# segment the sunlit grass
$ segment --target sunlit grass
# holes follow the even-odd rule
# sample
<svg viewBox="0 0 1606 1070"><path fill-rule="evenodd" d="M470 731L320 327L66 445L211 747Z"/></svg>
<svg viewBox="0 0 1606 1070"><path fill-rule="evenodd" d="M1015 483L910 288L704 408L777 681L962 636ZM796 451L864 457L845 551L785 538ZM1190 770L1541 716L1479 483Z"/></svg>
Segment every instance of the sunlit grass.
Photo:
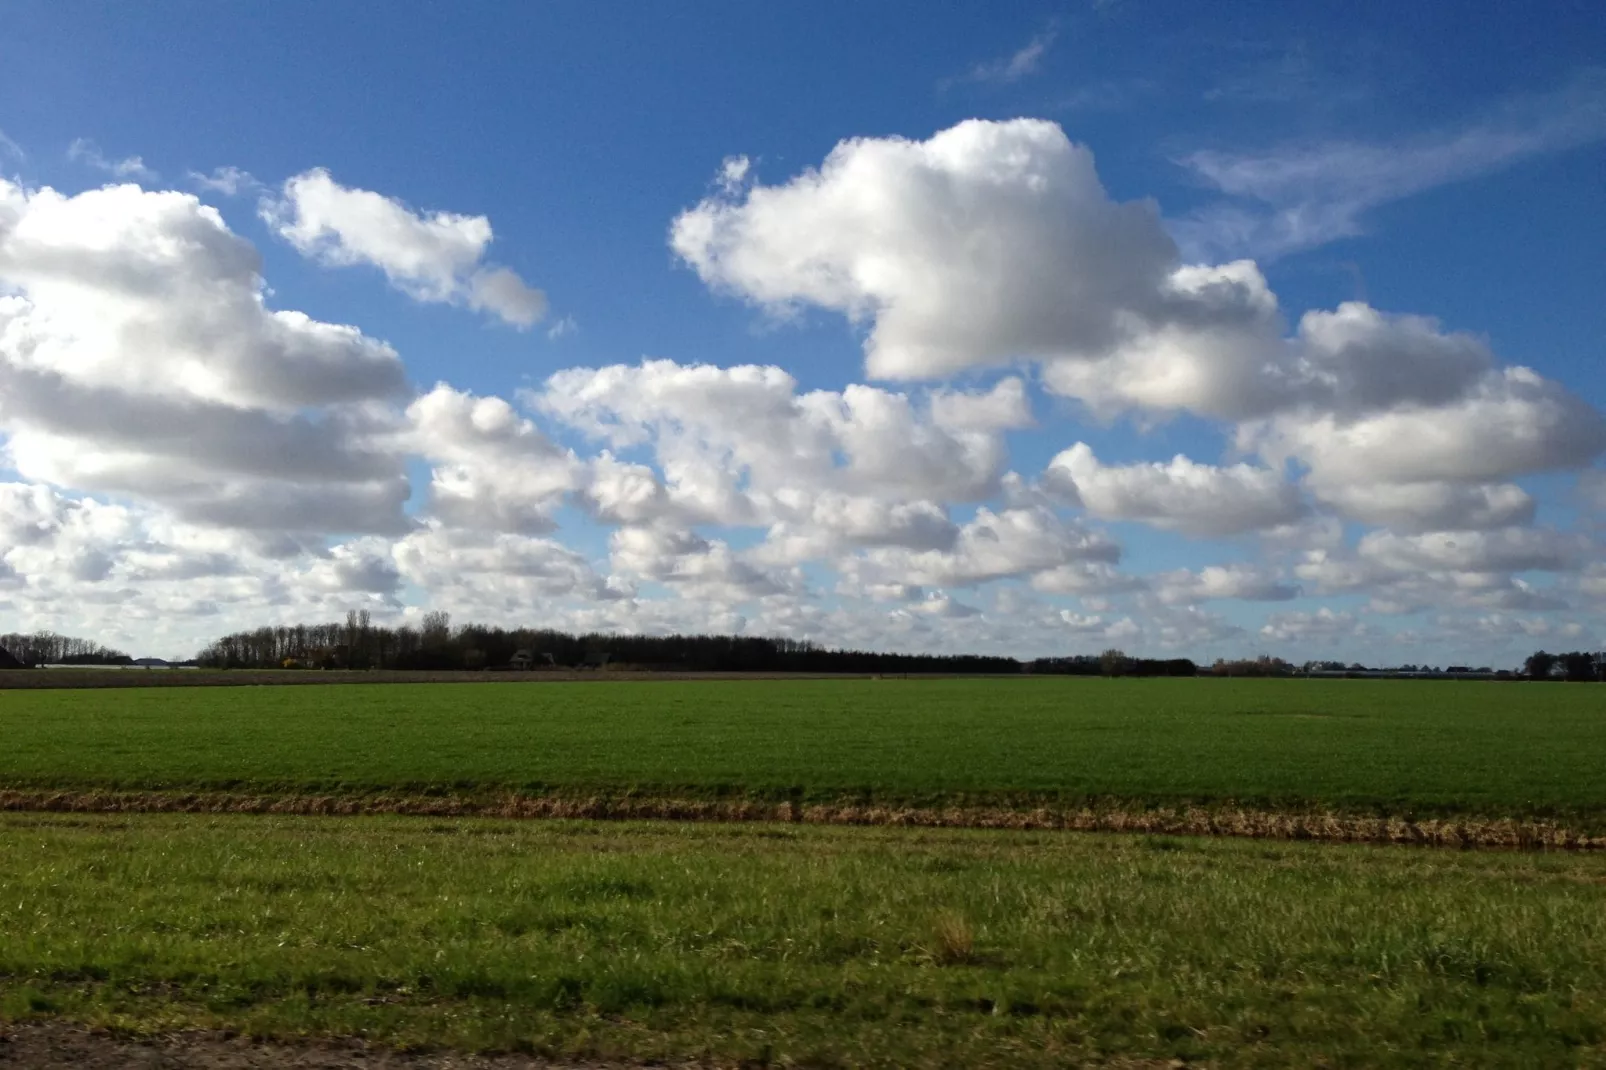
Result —
<svg viewBox="0 0 1606 1070"><path fill-rule="evenodd" d="M1219 1065L1593 1065L1606 1057L1606 857L1097 836L865 829L144 815L122 818L0 815L0 1016L58 1015L140 1029L203 1025L274 1035L355 1034L394 1043L631 1057L713 1056L836 1065L1053 1065L1102 1056L1205 1059Z"/></svg>
<svg viewBox="0 0 1606 1070"><path fill-rule="evenodd" d="M888 680L325 686L0 692L0 787L291 792L541 793L630 792L690 797L897 803L1124 800L1163 804L1228 800L1253 806L1327 806L1363 813L1560 817L1586 827L1606 827L1606 687L1385 681L1055 680Z"/></svg>

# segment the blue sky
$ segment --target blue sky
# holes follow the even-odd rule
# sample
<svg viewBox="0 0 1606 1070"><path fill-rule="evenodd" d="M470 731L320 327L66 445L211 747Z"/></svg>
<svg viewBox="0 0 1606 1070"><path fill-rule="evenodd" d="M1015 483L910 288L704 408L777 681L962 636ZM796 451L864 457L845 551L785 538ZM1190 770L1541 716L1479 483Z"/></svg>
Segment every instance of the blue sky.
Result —
<svg viewBox="0 0 1606 1070"><path fill-rule="evenodd" d="M0 162L16 203L0 289L16 296L7 360L36 378L0 379L0 420L12 505L1 516L0 625L148 639L177 654L223 628L367 607L400 620L434 605L466 617L612 628L775 631L856 645L1049 653L1097 648L1504 664L1535 646L1598 646L1605 638L1598 471L1606 278L1606 16L1585 3L1467 13L1453 6L1112 3L987 5L516 5L12 5L0 51ZM98 284L117 252L43 210L42 189L67 197L131 182L142 196L80 213L124 212L130 253L165 294L163 190L195 198L259 257L266 307L356 328L400 363L364 396L256 395L207 366L272 361L277 350L195 351L180 296L135 315ZM320 506L345 485L223 459L232 443L165 444L56 419L45 387L108 366L130 374L73 406L106 406L106 427L149 389L188 420L203 401L286 421L340 424L343 448L407 481L401 519ZM911 405L909 427L832 423L837 463L793 479L785 453L824 432L805 413L780 449L756 452L773 417L721 420L722 386L681 381L651 359L727 371L747 364L785 370L792 399L862 383ZM1276 316L1248 327L1196 295L1181 313L1108 278L1241 261L1256 265L1210 293L1275 294ZM1020 382L1019 412L983 425L933 427L932 395ZM397 232L438 212L486 221L495 238L448 265L426 230ZM1008 298L988 321L983 292L1035 290L1039 267L1102 297L1061 317L1052 298ZM642 467L658 508L603 501L602 450ZM877 162L881 146L920 144L978 118L999 136L950 140L948 163ZM1049 169L1048 193L1020 207L976 175L1020 160ZM977 477L928 484L873 460L928 449L933 473L967 449ZM1156 220L1109 238L1071 225L1146 200ZM1300 331L1305 312L1334 313L1346 302L1383 318L1343 320L1343 345ZM503 398L508 412L425 425L418 398L468 405ZM501 267L517 275L516 311L475 298L475 272ZM809 177L849 138L866 147L836 185L808 190ZM25 353L19 340L100 316L106 328ZM842 213L858 197L922 209L907 219ZM1258 346L1276 366L1254 381L1223 378ZM1063 169L1085 149L1103 189L1094 198ZM929 366L920 339L967 338ZM43 252L72 246L72 286ZM1055 461L1078 442L1091 447L1093 468ZM672 237L684 219L709 223L709 240ZM362 215L366 190L404 216ZM1109 314L1122 342L1083 337ZM630 433L598 434L595 419L635 421ZM528 422L515 450L501 421ZM1391 455L1445 455L1402 468Z"/></svg>

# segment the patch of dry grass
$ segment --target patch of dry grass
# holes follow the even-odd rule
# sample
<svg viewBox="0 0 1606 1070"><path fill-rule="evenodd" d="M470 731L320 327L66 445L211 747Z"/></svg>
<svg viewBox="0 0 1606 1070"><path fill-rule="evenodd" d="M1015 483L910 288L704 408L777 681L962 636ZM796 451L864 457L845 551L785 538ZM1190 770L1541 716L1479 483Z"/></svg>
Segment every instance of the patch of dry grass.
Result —
<svg viewBox="0 0 1606 1070"><path fill-rule="evenodd" d="M346 816L380 815L622 821L649 820L720 823L783 822L819 825L1119 833L1438 847L1586 851L1606 850L1606 836L1592 836L1553 822L1516 820L1418 820L1316 812L1278 812L1229 807L1127 809L1118 803L1099 808L1052 809L1043 807L957 806L934 808L865 805L852 802L806 806L757 798L691 799L640 794L618 795L475 796L384 794L247 794L223 792L157 792L0 790L0 812L259 814Z"/></svg>
<svg viewBox="0 0 1606 1070"><path fill-rule="evenodd" d="M961 912L949 909L937 911L932 923L933 945L931 950L932 958L937 964L946 966L968 964L975 960L974 934L971 926Z"/></svg>

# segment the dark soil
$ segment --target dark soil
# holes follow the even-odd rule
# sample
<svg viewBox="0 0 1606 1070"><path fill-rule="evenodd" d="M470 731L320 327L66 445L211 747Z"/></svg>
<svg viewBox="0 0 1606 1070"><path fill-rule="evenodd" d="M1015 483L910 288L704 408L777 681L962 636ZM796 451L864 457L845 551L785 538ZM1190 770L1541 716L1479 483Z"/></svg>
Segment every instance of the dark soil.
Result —
<svg viewBox="0 0 1606 1070"><path fill-rule="evenodd" d="M402 1052L345 1041L298 1044L267 1043L224 1033L191 1031L136 1039L58 1021L6 1025L0 1022L0 1066L9 1070L255 1070L557 1070L582 1070L576 1064L556 1064L524 1055L479 1056L444 1052ZM605 1070L602 1064L589 1064L584 1070Z"/></svg>

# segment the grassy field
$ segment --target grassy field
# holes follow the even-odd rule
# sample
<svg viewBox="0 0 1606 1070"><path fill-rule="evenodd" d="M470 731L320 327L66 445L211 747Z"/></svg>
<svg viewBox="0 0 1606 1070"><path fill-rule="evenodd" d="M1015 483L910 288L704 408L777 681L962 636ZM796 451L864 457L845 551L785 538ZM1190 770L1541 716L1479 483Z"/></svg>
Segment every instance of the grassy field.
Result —
<svg viewBox="0 0 1606 1070"><path fill-rule="evenodd" d="M1551 818L1598 831L1606 821L1606 688L1448 682L954 679L270 687L0 692L0 788L44 790L235 791L274 793L627 793L696 798L854 800L892 805L1027 805L1231 803L1261 808L1325 808L1356 813Z"/></svg>
<svg viewBox="0 0 1606 1070"><path fill-rule="evenodd" d="M1233 841L814 827L312 818L0 814L0 1017L56 1016L134 1029L231 1028L277 1037L338 1033L397 1043L632 1058L702 1057L832 1066L1057 1066L1116 1057L1203 1060L1217 1066L1606 1065L1606 857L1593 854L1534 855Z"/></svg>

